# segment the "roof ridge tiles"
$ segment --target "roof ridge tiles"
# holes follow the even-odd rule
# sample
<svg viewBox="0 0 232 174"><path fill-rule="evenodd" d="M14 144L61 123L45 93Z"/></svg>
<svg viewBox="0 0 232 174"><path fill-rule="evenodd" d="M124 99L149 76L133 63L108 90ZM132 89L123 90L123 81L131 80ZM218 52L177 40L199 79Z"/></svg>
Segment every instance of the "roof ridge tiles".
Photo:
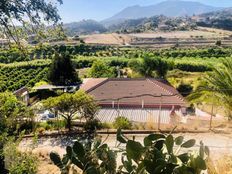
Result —
<svg viewBox="0 0 232 174"><path fill-rule="evenodd" d="M151 80L152 79L147 78L146 80L149 82L150 82L155 85L161 88L161 89L169 94L173 95L174 94L170 91L166 89L160 85ZM157 82L158 82L155 78L154 80Z"/></svg>
<svg viewBox="0 0 232 174"><path fill-rule="evenodd" d="M174 95L174 92L170 91L171 90L166 89L163 87L161 86L164 85L166 85L170 88L173 88L174 89L171 85L165 84L161 82L157 81L159 80L153 79L157 82L160 83L158 84L151 80L152 79L147 78L148 81L154 84L159 87L163 90L171 95ZM184 98L181 96L179 95L181 94L175 93L176 95L174 96L183 101L184 101ZM163 84L161 85L160 84Z"/></svg>

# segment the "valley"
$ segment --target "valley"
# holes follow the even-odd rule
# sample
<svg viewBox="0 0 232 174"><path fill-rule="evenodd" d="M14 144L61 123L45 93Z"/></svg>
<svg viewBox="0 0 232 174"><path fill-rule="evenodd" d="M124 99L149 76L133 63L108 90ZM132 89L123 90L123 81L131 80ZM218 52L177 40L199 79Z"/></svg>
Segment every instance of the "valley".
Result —
<svg viewBox="0 0 232 174"><path fill-rule="evenodd" d="M87 44L106 45L115 45L129 47L136 47L159 48L169 48L175 46L183 47L194 46L215 46L216 42L220 40L223 46L230 46L232 43L232 31L202 27L197 28L197 30L187 31L176 31L166 32L162 31L141 33L119 34L117 33L99 34L84 35L79 37Z"/></svg>
<svg viewBox="0 0 232 174"><path fill-rule="evenodd" d="M160 0L155 4L152 0L114 1L105 0L97 1L42 0L36 1L26 0L22 1L8 1L0 2L0 174L190 174L232 174L232 123L232 3L226 0L222 2L196 0L196 2L185 0Z"/></svg>

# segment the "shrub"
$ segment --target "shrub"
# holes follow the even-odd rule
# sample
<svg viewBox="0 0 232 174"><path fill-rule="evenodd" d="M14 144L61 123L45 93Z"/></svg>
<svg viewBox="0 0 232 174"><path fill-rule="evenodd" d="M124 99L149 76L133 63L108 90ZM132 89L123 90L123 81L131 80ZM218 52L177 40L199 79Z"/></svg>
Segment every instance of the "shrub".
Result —
<svg viewBox="0 0 232 174"><path fill-rule="evenodd" d="M59 129L65 128L66 122L65 120L48 120L47 123L50 127L51 125L51 128L56 130Z"/></svg>
<svg viewBox="0 0 232 174"><path fill-rule="evenodd" d="M101 123L102 129L112 129L113 127L113 125L109 123Z"/></svg>
<svg viewBox="0 0 232 174"><path fill-rule="evenodd" d="M187 96L193 91L193 87L189 84L186 84L182 82L181 83L178 87L177 89L183 96Z"/></svg>
<svg viewBox="0 0 232 174"><path fill-rule="evenodd" d="M114 122L113 125L115 129L132 129L132 124L127 118L123 117L117 117Z"/></svg>
<svg viewBox="0 0 232 174"><path fill-rule="evenodd" d="M39 123L36 127L38 129L36 129L39 133L43 133L47 130L56 130L65 128L66 122L65 120L47 120L49 121Z"/></svg>
<svg viewBox="0 0 232 174"><path fill-rule="evenodd" d="M40 134L44 134L45 130L46 131L44 127L40 127L35 130Z"/></svg>
<svg viewBox="0 0 232 174"><path fill-rule="evenodd" d="M222 45L222 41L221 40L217 40L215 43L216 46L221 46Z"/></svg>
<svg viewBox="0 0 232 174"><path fill-rule="evenodd" d="M32 132L35 124L34 121L28 121L24 122L19 126L18 131L19 132L26 131L24 132L28 134Z"/></svg>
<svg viewBox="0 0 232 174"><path fill-rule="evenodd" d="M17 148L17 145L19 144L12 142L14 141L9 141L9 142L5 144L4 148L3 153L5 157L5 161L6 167L9 171L10 174L36 174L37 168L37 161L36 157L29 153L24 152L20 152Z"/></svg>
<svg viewBox="0 0 232 174"><path fill-rule="evenodd" d="M90 132L95 132L93 131L98 130L102 128L102 125L98 119L91 119L93 120L88 120L85 124L83 128L84 128L85 131Z"/></svg>
<svg viewBox="0 0 232 174"><path fill-rule="evenodd" d="M51 130L52 128L53 127L46 122L42 122L38 124L37 127L38 128L44 128L46 130Z"/></svg>

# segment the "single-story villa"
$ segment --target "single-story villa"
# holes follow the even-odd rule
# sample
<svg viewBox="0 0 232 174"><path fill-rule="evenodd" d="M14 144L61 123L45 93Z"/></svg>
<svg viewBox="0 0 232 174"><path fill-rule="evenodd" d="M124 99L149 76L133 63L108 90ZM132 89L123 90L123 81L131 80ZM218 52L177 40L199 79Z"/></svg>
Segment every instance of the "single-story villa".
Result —
<svg viewBox="0 0 232 174"><path fill-rule="evenodd" d="M24 87L21 88L17 90L13 92L15 93L13 93L17 98L18 99L23 102L27 105L31 104L30 103L29 91L28 88Z"/></svg>
<svg viewBox="0 0 232 174"><path fill-rule="evenodd" d="M122 116L127 118L133 122L137 122L141 123L152 122L163 124L172 124L173 122L180 121L186 114L186 107L187 105L184 99L178 91L169 84L166 80L160 79L148 78L138 79L118 78L114 79L108 78L91 78L89 79L84 79L83 83L79 88L85 91L89 94L93 96L98 103L101 108L97 116L100 121L105 122L113 122L117 117Z"/></svg>
<svg viewBox="0 0 232 174"><path fill-rule="evenodd" d="M72 91L71 92L75 91L78 87L80 85L65 86L58 86L47 84L43 84L45 85L41 85L37 87L34 87L33 89L38 91L45 90L61 90L65 92L70 91L68 92Z"/></svg>

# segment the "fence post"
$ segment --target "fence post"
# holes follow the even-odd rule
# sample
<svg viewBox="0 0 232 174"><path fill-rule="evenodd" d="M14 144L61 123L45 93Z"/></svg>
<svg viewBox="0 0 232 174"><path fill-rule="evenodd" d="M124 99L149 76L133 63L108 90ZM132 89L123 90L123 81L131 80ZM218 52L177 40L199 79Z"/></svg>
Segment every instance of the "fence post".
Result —
<svg viewBox="0 0 232 174"><path fill-rule="evenodd" d="M160 105L159 110L158 123L158 130L160 130L161 114L162 110L162 93L160 96Z"/></svg>
<svg viewBox="0 0 232 174"><path fill-rule="evenodd" d="M120 110L119 103L119 99L117 99L117 105L118 117L120 116Z"/></svg>
<svg viewBox="0 0 232 174"><path fill-rule="evenodd" d="M212 130L212 124L213 118L213 114L214 108L212 103L211 114L210 122L210 126L209 130Z"/></svg>
<svg viewBox="0 0 232 174"><path fill-rule="evenodd" d="M212 126L213 116L214 108L214 104L212 103L211 113L210 122L210 126L209 130L212 130ZM215 92L213 95L213 100L215 96Z"/></svg>

